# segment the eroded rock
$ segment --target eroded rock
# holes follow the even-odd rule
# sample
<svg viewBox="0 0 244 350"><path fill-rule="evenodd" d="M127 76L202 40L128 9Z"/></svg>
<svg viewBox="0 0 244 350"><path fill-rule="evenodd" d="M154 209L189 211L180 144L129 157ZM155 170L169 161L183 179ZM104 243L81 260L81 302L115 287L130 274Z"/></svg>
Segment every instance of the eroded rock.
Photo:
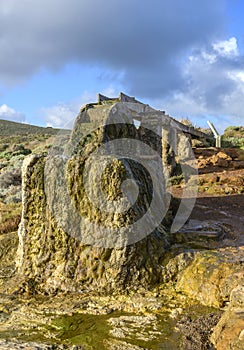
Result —
<svg viewBox="0 0 244 350"><path fill-rule="evenodd" d="M181 291L198 300L203 304L206 305L218 307L222 307L225 303L229 302L232 289L244 282L243 266L244 258L244 247L230 247L228 248L222 248L217 250L201 251L196 251L194 254L194 258L189 261L187 266L182 273L177 276L177 280L176 287L178 291Z"/></svg>
<svg viewBox="0 0 244 350"><path fill-rule="evenodd" d="M230 297L230 303L227 310L226 310L215 328L211 338L217 350L227 349L225 350L239 350L243 349L244 343L244 309L244 288L242 284L232 290Z"/></svg>
<svg viewBox="0 0 244 350"><path fill-rule="evenodd" d="M19 234L20 240L17 265L19 270L18 278L23 278L23 289L31 293L38 291L50 293L61 291L76 291L92 290L98 292L125 292L127 288L135 289L139 287L150 288L161 282L162 276L162 268L160 263L169 245L169 238L161 222L165 217L170 197L164 192L164 183L159 180L161 164L157 158L157 141L152 149L152 138L148 138L148 146L143 133L134 126L130 109L121 103L98 107L84 108L78 116L68 145L64 148L56 145L48 157L32 155L25 159L23 170L23 211ZM137 108L145 109L144 105L138 104ZM123 156L123 152L128 152L127 156Z"/></svg>

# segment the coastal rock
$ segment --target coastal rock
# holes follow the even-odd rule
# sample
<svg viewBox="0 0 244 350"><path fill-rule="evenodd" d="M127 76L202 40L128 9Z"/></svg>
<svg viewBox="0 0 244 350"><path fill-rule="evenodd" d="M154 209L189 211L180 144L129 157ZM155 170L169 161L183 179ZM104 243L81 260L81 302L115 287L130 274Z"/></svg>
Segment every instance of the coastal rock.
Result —
<svg viewBox="0 0 244 350"><path fill-rule="evenodd" d="M243 264L244 262L244 247L229 247L216 250L198 251L194 252L194 257L188 265L177 278L176 288L177 290L185 293L195 299L199 300L204 305L219 307L223 307L226 303L230 301L230 294L233 289L244 282Z"/></svg>
<svg viewBox="0 0 244 350"><path fill-rule="evenodd" d="M232 290L230 298L230 303L227 310L226 310L215 328L213 333L211 339L217 350L223 350L221 349L232 350L239 350L243 349L244 343L244 320L243 316L244 312L244 287L240 285Z"/></svg>
<svg viewBox="0 0 244 350"><path fill-rule="evenodd" d="M170 197L165 193L163 179L159 177L162 165L158 160L156 142L153 149L152 138L148 138L148 145L142 132L135 127L130 109L123 102L104 106L84 107L78 116L68 145L55 145L47 157L31 155L25 159L23 167L23 207L22 218L19 230L19 245L17 257L18 279L22 281L22 290L32 294L38 291L44 293L55 293L59 291L70 291L77 292L92 290L97 293L117 293L140 288L151 288L162 281L162 268L160 264L170 243L162 221L166 215ZM139 104L135 108L145 108Z"/></svg>

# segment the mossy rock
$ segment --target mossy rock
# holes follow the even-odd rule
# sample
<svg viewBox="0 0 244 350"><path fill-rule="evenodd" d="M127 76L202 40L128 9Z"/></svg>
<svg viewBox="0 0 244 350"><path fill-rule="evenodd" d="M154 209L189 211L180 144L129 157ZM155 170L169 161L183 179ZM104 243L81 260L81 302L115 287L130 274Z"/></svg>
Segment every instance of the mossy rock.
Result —
<svg viewBox="0 0 244 350"><path fill-rule="evenodd" d="M181 291L198 300L205 305L217 307L223 307L230 299L230 295L233 288L244 282L243 266L242 266L244 259L244 251L243 247L236 248L232 247L227 248L222 248L218 250L203 251L195 252L194 256L188 264L188 266L178 276L176 286L177 291Z"/></svg>
<svg viewBox="0 0 244 350"><path fill-rule="evenodd" d="M132 160L121 157L113 157L110 163L97 159L91 165L91 169L97 172L101 166L101 187L107 207L98 207L96 200L101 198L97 184L98 180L91 171L86 173L91 177L83 179L84 168L92 154L105 143L115 139L133 139L140 140L140 135L133 123L132 118L125 115L125 105L117 105L113 111L114 106L86 109L82 110L77 119L67 147L60 146L65 151L59 155L59 146L55 145L47 157L39 155L31 155L25 159L23 167L23 206L22 219L19 231L20 242L18 252L17 264L19 273L24 282L22 289L32 293L36 291L47 293L55 293L59 291L78 291L91 290L97 293L123 293L140 288L151 289L162 282L162 268L160 264L170 244L170 239L164 222L154 223L154 213L150 214L153 230L147 234L137 231L138 238L133 230L133 223L140 220L149 209L153 193L153 189L149 171L157 169L157 163L151 160L147 160L147 168ZM124 208L122 185L126 179L130 180L128 187L136 183L139 188L136 201L130 197L132 189L127 190L129 203L134 203L126 210L119 211ZM98 127L99 117L103 120L116 117L116 113L122 119L121 123ZM85 180L91 185L93 200L86 193ZM154 196L164 196L164 183L162 183ZM100 237L101 228L111 235ZM93 129L89 134L86 128L90 122ZM126 232L122 239L119 232ZM85 123L85 132L82 127Z"/></svg>

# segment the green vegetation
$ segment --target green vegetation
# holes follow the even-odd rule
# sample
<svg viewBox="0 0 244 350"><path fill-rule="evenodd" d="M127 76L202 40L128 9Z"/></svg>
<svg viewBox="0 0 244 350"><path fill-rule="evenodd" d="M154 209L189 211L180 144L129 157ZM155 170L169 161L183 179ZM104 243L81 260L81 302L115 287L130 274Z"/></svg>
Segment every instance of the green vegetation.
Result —
<svg viewBox="0 0 244 350"><path fill-rule="evenodd" d="M226 128L222 137L222 143L223 147L232 147L239 148L244 150L244 126L231 126L227 128Z"/></svg>
<svg viewBox="0 0 244 350"><path fill-rule="evenodd" d="M70 134L70 130L60 129L56 129L49 127L40 127L28 124L19 123L5 120L0 120L0 160L9 160L13 157L18 155L25 156L33 152L36 153L44 153L53 143L56 135L61 135L64 137Z"/></svg>
<svg viewBox="0 0 244 350"><path fill-rule="evenodd" d="M21 167L24 159L27 155L32 153L43 154L47 153L49 149L56 140L58 135L61 140L64 144L70 132L69 130L61 130L48 127L46 128L3 120L0 120L0 235L16 231L20 222L21 210Z"/></svg>
<svg viewBox="0 0 244 350"><path fill-rule="evenodd" d="M177 175L170 178L170 182L172 186L178 185L182 183L183 183L184 179L184 177L182 173L181 175Z"/></svg>
<svg viewBox="0 0 244 350"><path fill-rule="evenodd" d="M39 134L48 135L56 135L59 131L60 133L60 129L56 129L51 127L41 127L23 123L19 123L5 120L0 120L0 135L2 136L25 135L36 134L41 135ZM64 132L69 132L68 130L64 130Z"/></svg>
<svg viewBox="0 0 244 350"><path fill-rule="evenodd" d="M184 125L191 127L195 127L194 126L192 122L189 118L184 118L179 121Z"/></svg>

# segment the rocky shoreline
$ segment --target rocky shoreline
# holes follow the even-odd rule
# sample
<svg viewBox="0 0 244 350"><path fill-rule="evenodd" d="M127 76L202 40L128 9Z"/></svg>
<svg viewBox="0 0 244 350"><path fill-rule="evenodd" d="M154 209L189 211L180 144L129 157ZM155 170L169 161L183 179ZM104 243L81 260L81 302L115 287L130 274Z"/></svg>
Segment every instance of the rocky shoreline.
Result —
<svg viewBox="0 0 244 350"><path fill-rule="evenodd" d="M243 312L244 302L243 271L244 251L243 247L223 247L213 250L190 250L175 255L165 266L165 283L150 291L141 290L128 292L121 295L102 296L95 293L58 293L51 296L42 295L30 288L23 294L17 291L10 295L2 292L0 299L0 344L2 349L96 349L96 341L91 334L98 334L100 349L186 349L193 350L200 349L204 350L211 349L242 349L243 343ZM9 284L4 278L1 289Z"/></svg>

